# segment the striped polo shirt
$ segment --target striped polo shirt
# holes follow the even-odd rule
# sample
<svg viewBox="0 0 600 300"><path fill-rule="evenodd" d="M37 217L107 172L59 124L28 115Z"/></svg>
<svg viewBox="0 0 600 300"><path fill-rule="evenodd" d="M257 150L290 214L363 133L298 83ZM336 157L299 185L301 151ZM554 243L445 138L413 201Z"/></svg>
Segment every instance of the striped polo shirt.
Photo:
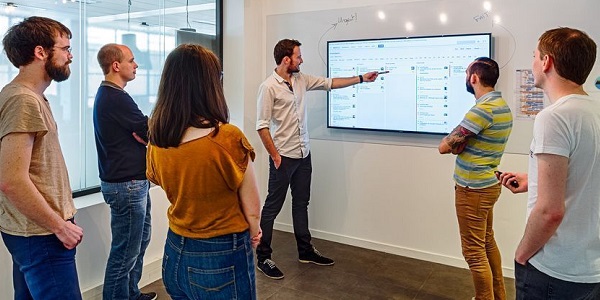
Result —
<svg viewBox="0 0 600 300"><path fill-rule="evenodd" d="M513 122L512 112L499 91L494 91L486 94L477 99L475 104L467 113L459 125L477 135L469 138L464 151L457 156L454 177L455 182L460 186L478 189L488 187L498 183L497 177L496 179L494 172L499 164L512 128Z"/></svg>

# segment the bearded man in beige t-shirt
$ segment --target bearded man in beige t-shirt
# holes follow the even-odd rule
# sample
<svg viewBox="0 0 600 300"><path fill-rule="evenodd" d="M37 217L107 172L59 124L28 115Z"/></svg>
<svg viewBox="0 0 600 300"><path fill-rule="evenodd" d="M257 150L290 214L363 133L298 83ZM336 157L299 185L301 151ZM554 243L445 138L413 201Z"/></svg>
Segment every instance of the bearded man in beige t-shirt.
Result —
<svg viewBox="0 0 600 300"><path fill-rule="evenodd" d="M53 80L59 82L67 79L70 74L69 64L72 58L70 43L71 33L67 27L54 20L41 17L29 17L9 29L3 40L4 49L10 62L19 69L18 75L0 91L0 229L3 241L12 257L13 265L14 299L81 299L75 261L75 248L81 241L84 230L75 224L73 218L76 212L72 198L66 166L59 143L57 129L48 101L43 94Z"/></svg>

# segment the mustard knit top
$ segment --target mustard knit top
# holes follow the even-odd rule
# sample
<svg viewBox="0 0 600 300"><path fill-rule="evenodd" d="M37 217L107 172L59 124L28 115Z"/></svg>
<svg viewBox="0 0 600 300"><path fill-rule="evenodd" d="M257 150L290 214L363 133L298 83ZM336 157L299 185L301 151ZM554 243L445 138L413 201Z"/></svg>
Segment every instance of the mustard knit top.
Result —
<svg viewBox="0 0 600 300"><path fill-rule="evenodd" d="M167 213L170 229L178 235L191 238L209 238L234 233L242 232L248 229L248 225L242 211L238 192L250 159L254 160L255 156L254 150L244 135L236 126L229 124L223 124L215 137L212 132L206 136L183 143L177 147L161 148L149 144L147 154L147 176L150 181L162 187L171 203Z"/></svg>

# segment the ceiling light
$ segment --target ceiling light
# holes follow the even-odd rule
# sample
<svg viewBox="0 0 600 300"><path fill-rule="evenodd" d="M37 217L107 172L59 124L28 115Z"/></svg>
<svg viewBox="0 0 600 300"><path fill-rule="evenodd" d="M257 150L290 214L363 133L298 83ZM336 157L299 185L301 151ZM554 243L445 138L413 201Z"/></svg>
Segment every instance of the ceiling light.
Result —
<svg viewBox="0 0 600 300"><path fill-rule="evenodd" d="M13 2L0 2L0 8L4 7L4 11L8 13L14 12L17 8L22 9L32 10L36 10L45 11L46 9L41 7L37 7L29 5L21 4L17 4Z"/></svg>
<svg viewBox="0 0 600 300"><path fill-rule="evenodd" d="M443 25L444 24L447 22L448 18L446 14L445 13L441 13L439 16L440 21Z"/></svg>
<svg viewBox="0 0 600 300"><path fill-rule="evenodd" d="M484 1L483 6L485 11L491 11L492 7L492 6L491 2L487 1Z"/></svg>
<svg viewBox="0 0 600 300"><path fill-rule="evenodd" d="M7 2L5 5L5 11L6 13L10 13L14 11L17 7L17 5L16 4L11 2Z"/></svg>

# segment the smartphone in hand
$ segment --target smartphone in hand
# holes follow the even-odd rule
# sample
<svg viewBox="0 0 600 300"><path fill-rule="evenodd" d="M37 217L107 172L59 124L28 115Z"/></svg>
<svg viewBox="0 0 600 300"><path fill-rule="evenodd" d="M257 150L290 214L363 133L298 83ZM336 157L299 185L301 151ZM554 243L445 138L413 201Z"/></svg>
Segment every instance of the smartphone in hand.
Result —
<svg viewBox="0 0 600 300"><path fill-rule="evenodd" d="M515 180L514 180L509 183L509 184L515 188L518 188L519 186L518 182ZM496 171L494 172L497 178L500 179L500 175L503 173L500 171Z"/></svg>

